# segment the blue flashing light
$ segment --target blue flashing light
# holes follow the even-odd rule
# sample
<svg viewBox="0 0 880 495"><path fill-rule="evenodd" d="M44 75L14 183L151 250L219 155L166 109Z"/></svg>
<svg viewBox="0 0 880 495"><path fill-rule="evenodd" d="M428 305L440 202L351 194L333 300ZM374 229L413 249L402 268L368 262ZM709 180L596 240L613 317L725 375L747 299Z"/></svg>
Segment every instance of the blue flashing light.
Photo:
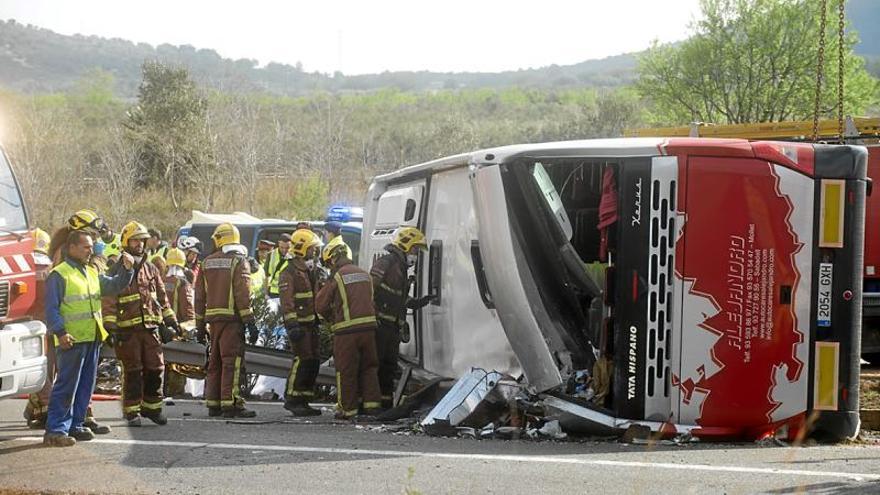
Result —
<svg viewBox="0 0 880 495"><path fill-rule="evenodd" d="M326 221L348 222L355 221L363 221L363 208L359 207L353 207L345 205L335 205L328 208Z"/></svg>

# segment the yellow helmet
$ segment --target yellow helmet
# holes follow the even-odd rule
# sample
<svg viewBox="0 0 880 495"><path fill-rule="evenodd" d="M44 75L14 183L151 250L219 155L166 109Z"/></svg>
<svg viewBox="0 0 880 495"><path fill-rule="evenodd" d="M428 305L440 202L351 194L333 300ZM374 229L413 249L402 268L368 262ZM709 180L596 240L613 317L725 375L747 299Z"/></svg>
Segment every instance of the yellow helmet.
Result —
<svg viewBox="0 0 880 495"><path fill-rule="evenodd" d="M68 225L74 230L91 229L97 232L104 230L106 227L102 218L97 215L94 211L87 209L82 209L73 214L68 220Z"/></svg>
<svg viewBox="0 0 880 495"><path fill-rule="evenodd" d="M240 244L240 233L237 227L230 223L224 223L217 226L212 234L212 238L216 247L219 249L228 244Z"/></svg>
<svg viewBox="0 0 880 495"><path fill-rule="evenodd" d="M148 239L150 236L148 230L144 225L134 221L129 221L123 228L121 232L121 248L127 248L129 240L136 239Z"/></svg>
<svg viewBox="0 0 880 495"><path fill-rule="evenodd" d="M116 233L110 242L105 244L104 252L103 255L108 258L114 257L114 256L118 257L121 253L122 248L121 239L121 235L118 233Z"/></svg>
<svg viewBox="0 0 880 495"><path fill-rule="evenodd" d="M35 228L32 232L32 236L34 240L34 251L48 256L49 247L51 240L50 235L45 231L39 228Z"/></svg>
<svg viewBox="0 0 880 495"><path fill-rule="evenodd" d="M291 238L291 246L290 250L295 257L303 258L307 256L309 249L315 246L319 246L321 242L317 235L313 231L305 229L299 229L294 232Z"/></svg>
<svg viewBox="0 0 880 495"><path fill-rule="evenodd" d="M165 261L168 266L175 266L184 267L186 263L186 255L181 249L177 248L172 248L168 250Z"/></svg>
<svg viewBox="0 0 880 495"><path fill-rule="evenodd" d="M423 232L417 228L413 227L402 227L397 230L395 238L392 242L392 244L400 249L405 253L410 253L414 249L427 249L427 245L426 238Z"/></svg>
<svg viewBox="0 0 880 495"><path fill-rule="evenodd" d="M325 266L329 266L330 262L335 258L340 255L345 256L347 253L347 246L342 243L329 243L325 245L322 251L321 256L322 261Z"/></svg>

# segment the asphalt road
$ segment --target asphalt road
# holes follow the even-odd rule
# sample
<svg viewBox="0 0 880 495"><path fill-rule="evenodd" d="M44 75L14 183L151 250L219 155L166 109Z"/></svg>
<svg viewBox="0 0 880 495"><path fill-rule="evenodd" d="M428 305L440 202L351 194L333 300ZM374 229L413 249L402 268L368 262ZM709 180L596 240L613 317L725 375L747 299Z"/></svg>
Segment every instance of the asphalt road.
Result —
<svg viewBox="0 0 880 495"><path fill-rule="evenodd" d="M581 441L483 440L429 437L421 434L392 433L375 424L335 423L328 409L322 417L310 421L291 418L278 404L251 404L260 414L255 420L227 421L207 418L206 409L196 402L178 401L167 409L170 424L163 427L147 424L139 428L122 427L118 402L97 402L97 416L115 428L112 433L70 448L45 448L40 444L42 432L27 429L20 418L24 400L0 400L0 493L194 493L209 494L288 493L354 494L393 493L498 493L509 494L574 493L775 493L880 493L880 444L860 444L840 446L787 447L765 444L628 445L612 441Z"/></svg>

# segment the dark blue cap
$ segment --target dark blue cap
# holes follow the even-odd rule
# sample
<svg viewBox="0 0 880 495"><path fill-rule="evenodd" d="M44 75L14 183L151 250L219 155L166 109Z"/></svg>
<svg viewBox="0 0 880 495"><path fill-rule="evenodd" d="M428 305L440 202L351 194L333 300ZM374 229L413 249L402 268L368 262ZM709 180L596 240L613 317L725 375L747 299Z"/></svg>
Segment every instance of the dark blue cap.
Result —
<svg viewBox="0 0 880 495"><path fill-rule="evenodd" d="M332 233L339 235L341 233L342 223L335 221L330 221L325 224L325 231Z"/></svg>

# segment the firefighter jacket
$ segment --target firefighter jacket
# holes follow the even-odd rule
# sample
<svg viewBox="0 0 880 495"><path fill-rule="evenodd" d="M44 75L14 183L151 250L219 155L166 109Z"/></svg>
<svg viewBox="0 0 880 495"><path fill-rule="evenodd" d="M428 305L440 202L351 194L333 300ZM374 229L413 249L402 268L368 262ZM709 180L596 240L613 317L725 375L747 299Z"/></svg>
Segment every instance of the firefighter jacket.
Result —
<svg viewBox="0 0 880 495"><path fill-rule="evenodd" d="M400 248L390 244L386 247L387 253L376 259L371 268L370 274L372 279L374 290L374 299L377 318L398 325L406 319L406 305L408 301L409 287L410 282L407 276L408 267L405 254Z"/></svg>
<svg viewBox="0 0 880 495"><path fill-rule="evenodd" d="M195 317L197 326L202 326L205 322L222 321L238 321L246 324L255 322L250 303L250 270L248 260L241 254L234 251L227 252L217 251L203 260L196 283L195 294Z"/></svg>
<svg viewBox="0 0 880 495"><path fill-rule="evenodd" d="M269 297L279 297L279 287L280 275L288 265L289 260L286 256L282 256L279 250L276 247L271 253L265 264L265 273Z"/></svg>
<svg viewBox="0 0 880 495"><path fill-rule="evenodd" d="M194 320L194 290L192 284L183 276L178 276L170 275L165 277L165 287L166 293L170 301L171 308L179 322L189 321Z"/></svg>
<svg viewBox="0 0 880 495"><path fill-rule="evenodd" d="M137 264L130 284L116 296L107 297L103 298L103 321L105 326L111 329L127 330L134 329L156 329L163 320L168 324L176 324L176 319L168 301L163 280L157 267L143 257L141 261Z"/></svg>
<svg viewBox="0 0 880 495"><path fill-rule="evenodd" d="M306 267L304 260L296 258L291 260L287 268L282 273L279 280L280 302L281 310L285 324L297 323L301 325L313 325L317 323L317 317L315 309L316 275Z"/></svg>
<svg viewBox="0 0 880 495"><path fill-rule="evenodd" d="M316 311L331 323L331 329L334 334L349 333L375 329L377 324L373 304L372 282L369 274L347 260L342 260L338 264L334 274L330 277L325 285L321 288L316 297Z"/></svg>

